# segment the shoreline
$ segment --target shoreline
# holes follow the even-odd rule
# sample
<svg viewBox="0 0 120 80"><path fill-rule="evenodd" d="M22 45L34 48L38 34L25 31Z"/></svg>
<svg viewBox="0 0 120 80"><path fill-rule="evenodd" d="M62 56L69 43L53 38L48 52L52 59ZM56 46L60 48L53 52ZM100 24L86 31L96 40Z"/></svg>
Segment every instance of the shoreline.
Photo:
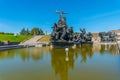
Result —
<svg viewBox="0 0 120 80"><path fill-rule="evenodd" d="M0 51L4 50L17 49L30 47L45 47L43 46L37 46L39 45L31 46L25 45L21 45L17 44L19 45L6 45L0 46ZM94 44L107 45L117 45L117 43L115 42L96 42L98 43L93 43L94 46Z"/></svg>
<svg viewBox="0 0 120 80"><path fill-rule="evenodd" d="M94 43L93 41L93 44L98 44L105 45L110 44L108 45L112 44L111 45L117 44L117 42L96 42Z"/></svg>
<svg viewBox="0 0 120 80"><path fill-rule="evenodd" d="M0 46L0 51L5 50L17 49L29 47L30 46L18 45L3 45L5 46Z"/></svg>

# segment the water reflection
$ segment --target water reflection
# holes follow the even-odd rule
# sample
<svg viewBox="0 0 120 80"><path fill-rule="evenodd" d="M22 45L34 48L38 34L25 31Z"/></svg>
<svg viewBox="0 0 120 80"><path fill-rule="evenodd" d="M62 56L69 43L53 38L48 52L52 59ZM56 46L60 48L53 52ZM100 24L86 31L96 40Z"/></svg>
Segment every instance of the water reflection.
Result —
<svg viewBox="0 0 120 80"><path fill-rule="evenodd" d="M117 46L118 45L104 45L94 44L93 46L91 45L85 45L78 47L75 49L70 48L68 58L69 56L69 61L67 61L65 60L66 56L65 50L63 49L52 49L51 52L51 63L53 68L56 75L59 74L61 79L62 80L69 80L68 78L68 74L70 69L74 70L75 60L77 60L79 56L81 56L81 60L80 63L86 63L87 59L88 58L92 58L94 54L95 54L99 53L103 55L103 54L107 54L105 53L112 55L110 54L116 55L120 54L119 53ZM95 53L96 52L98 53Z"/></svg>
<svg viewBox="0 0 120 80"><path fill-rule="evenodd" d="M80 63L78 64L82 65L82 63L86 63L85 64L90 60L88 59L92 59L96 53L97 54L104 55L104 54L115 55L119 55L119 51L117 47L117 45L102 45L96 44L92 45L86 45L80 46L75 49L69 48L69 53L67 57L66 54L65 49L54 49L56 48L51 49L48 47L38 48L34 48L18 49L12 50L0 51L0 61L6 59L13 59L17 57L19 57L23 62L32 61L30 60L35 61L39 61L43 59L45 57L46 60L46 55L50 55L50 61L51 59L50 63L52 68L55 75L55 76L59 75L60 76L60 80L70 80L69 71L72 70L74 71L75 69L75 62L79 60L81 61L79 61ZM76 72L75 70L75 74L78 75L83 72L82 71L82 69L80 72ZM88 67L91 66L92 65L93 67L97 65L92 64L90 65L90 64L84 67ZM46 66L45 64L41 64L41 65L45 65L45 68L49 68L51 66ZM66 61L66 57L70 58L68 59L70 60ZM54 78L54 80L59 80L59 78ZM36 68L39 70L41 68L39 67L35 67ZM46 73L47 76L50 76L50 74ZM40 80L41 79L39 76L38 80ZM87 73L90 75L92 74ZM101 63L98 64L101 65ZM33 72L34 70L34 69L33 67ZM83 70L85 69L83 68L82 68ZM76 75L71 75L74 76ZM44 79L46 78L42 78L43 79ZM37 64L36 66L38 66ZM85 70L84 72L86 72Z"/></svg>
<svg viewBox="0 0 120 80"><path fill-rule="evenodd" d="M82 62L86 63L87 57L87 56L91 58L92 58L93 54L92 48L94 47L91 45L84 45L80 47L75 50L75 54L77 58L79 54L82 58L80 62L82 63Z"/></svg>
<svg viewBox="0 0 120 80"><path fill-rule="evenodd" d="M22 49L8 50L4 51L0 51L0 59L5 59L3 58L10 59L8 58L12 59L16 57L16 56L20 56L23 61L29 61L29 59L31 59L35 61L42 59L42 58L44 54L48 54L49 52L49 48L48 47L46 48L30 48Z"/></svg>
<svg viewBox="0 0 120 80"><path fill-rule="evenodd" d="M48 47L44 47L42 48L32 48L20 49L10 50L0 51L0 59L8 58L12 58L11 59L15 57L17 55L19 55L23 61L29 60L31 58L34 60L40 60L43 56L43 54L47 54L52 53L51 56L51 58L54 58L53 55L55 56L55 59L58 59L59 57L64 59L61 60L65 60L66 55L65 53L65 49L54 49L56 48L51 49ZM75 56L76 60L79 55L82 57L81 63L82 62L86 62L87 58L87 55L89 58L93 58L92 57L95 52L97 52L101 54L107 53L106 52L110 54L117 55L119 54L119 51L117 45L106 45L94 44L96 45L91 46L93 45L86 45L80 46L75 49L70 48L69 55L70 60L74 58Z"/></svg>
<svg viewBox="0 0 120 80"><path fill-rule="evenodd" d="M66 61L66 53L64 49L52 49L51 52L51 63L56 75L59 74L61 79L62 80L68 80L68 71L69 69L73 69L74 67L74 53L73 55L74 51L70 49L68 57L70 58L68 59L70 60Z"/></svg>
<svg viewBox="0 0 120 80"><path fill-rule="evenodd" d="M116 45L101 45L100 53L102 54L106 52L112 54L116 55L119 54L118 46Z"/></svg>

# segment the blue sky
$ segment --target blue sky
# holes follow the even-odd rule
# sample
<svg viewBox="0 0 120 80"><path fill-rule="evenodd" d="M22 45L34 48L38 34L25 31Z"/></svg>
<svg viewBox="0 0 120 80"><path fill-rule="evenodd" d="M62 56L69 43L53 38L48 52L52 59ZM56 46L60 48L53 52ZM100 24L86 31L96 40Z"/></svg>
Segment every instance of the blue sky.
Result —
<svg viewBox="0 0 120 80"><path fill-rule="evenodd" d="M43 29L44 31L48 31L49 33L53 30L51 28L53 25L55 21L56 23L59 18L59 15L54 12L57 10L63 10L69 13L70 14L65 15L63 15L67 17L67 22L69 26L73 26L74 30L75 31L79 32L79 29L82 28L86 28L87 31L93 32L97 32L106 31L114 29L120 29L120 0L0 0L0 31L5 32L10 32L19 33L22 28L24 27L30 29L34 27L38 27Z"/></svg>

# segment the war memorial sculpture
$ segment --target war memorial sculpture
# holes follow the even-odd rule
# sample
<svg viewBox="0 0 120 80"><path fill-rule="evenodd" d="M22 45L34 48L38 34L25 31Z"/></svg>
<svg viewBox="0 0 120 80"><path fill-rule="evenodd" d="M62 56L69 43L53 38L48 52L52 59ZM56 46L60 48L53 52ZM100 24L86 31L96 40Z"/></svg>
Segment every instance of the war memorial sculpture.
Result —
<svg viewBox="0 0 120 80"><path fill-rule="evenodd" d="M51 41L50 39L51 44L56 45L64 45L62 46L67 45L75 45L73 44L80 45L86 43L92 44L92 34L91 33L87 33L85 29L80 29L80 31L81 31L79 35L78 34L74 34L73 27L68 27L67 23L66 22L66 17L63 17L63 14L69 14L63 11L56 11L56 13L60 14L60 20L59 18L58 23L54 23L53 27L52 28L53 30L51 34Z"/></svg>
<svg viewBox="0 0 120 80"><path fill-rule="evenodd" d="M101 42L115 42L116 40L116 34L111 32L106 32L108 33L102 32L100 32L99 35L101 39Z"/></svg>

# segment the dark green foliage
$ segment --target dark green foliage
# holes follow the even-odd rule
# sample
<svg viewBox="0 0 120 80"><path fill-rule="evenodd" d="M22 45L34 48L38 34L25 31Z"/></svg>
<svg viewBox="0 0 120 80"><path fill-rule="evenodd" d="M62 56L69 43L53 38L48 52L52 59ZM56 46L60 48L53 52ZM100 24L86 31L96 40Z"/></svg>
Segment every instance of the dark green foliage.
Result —
<svg viewBox="0 0 120 80"><path fill-rule="evenodd" d="M40 33L39 28L36 28L36 27L31 30L31 35L39 35Z"/></svg>
<svg viewBox="0 0 120 80"><path fill-rule="evenodd" d="M14 33L10 33L0 32L0 34L12 35L14 35Z"/></svg>
<svg viewBox="0 0 120 80"><path fill-rule="evenodd" d="M43 31L41 31L43 30L38 28L36 27L31 30L31 35L44 35Z"/></svg>
<svg viewBox="0 0 120 80"><path fill-rule="evenodd" d="M44 33L42 29L39 29L40 33L40 35L44 35Z"/></svg>
<svg viewBox="0 0 120 80"><path fill-rule="evenodd" d="M36 27L32 28L32 30L30 31L27 29L23 28L20 33L20 35L44 35L43 30Z"/></svg>
<svg viewBox="0 0 120 80"><path fill-rule="evenodd" d="M4 34L4 32L0 32L0 34Z"/></svg>
<svg viewBox="0 0 120 80"><path fill-rule="evenodd" d="M29 35L29 30L27 28L27 30L24 28L23 28L20 33L20 35Z"/></svg>
<svg viewBox="0 0 120 80"><path fill-rule="evenodd" d="M31 34L30 33L29 29L26 30L27 35Z"/></svg>
<svg viewBox="0 0 120 80"><path fill-rule="evenodd" d="M10 35L14 35L14 33L6 33L4 34Z"/></svg>

